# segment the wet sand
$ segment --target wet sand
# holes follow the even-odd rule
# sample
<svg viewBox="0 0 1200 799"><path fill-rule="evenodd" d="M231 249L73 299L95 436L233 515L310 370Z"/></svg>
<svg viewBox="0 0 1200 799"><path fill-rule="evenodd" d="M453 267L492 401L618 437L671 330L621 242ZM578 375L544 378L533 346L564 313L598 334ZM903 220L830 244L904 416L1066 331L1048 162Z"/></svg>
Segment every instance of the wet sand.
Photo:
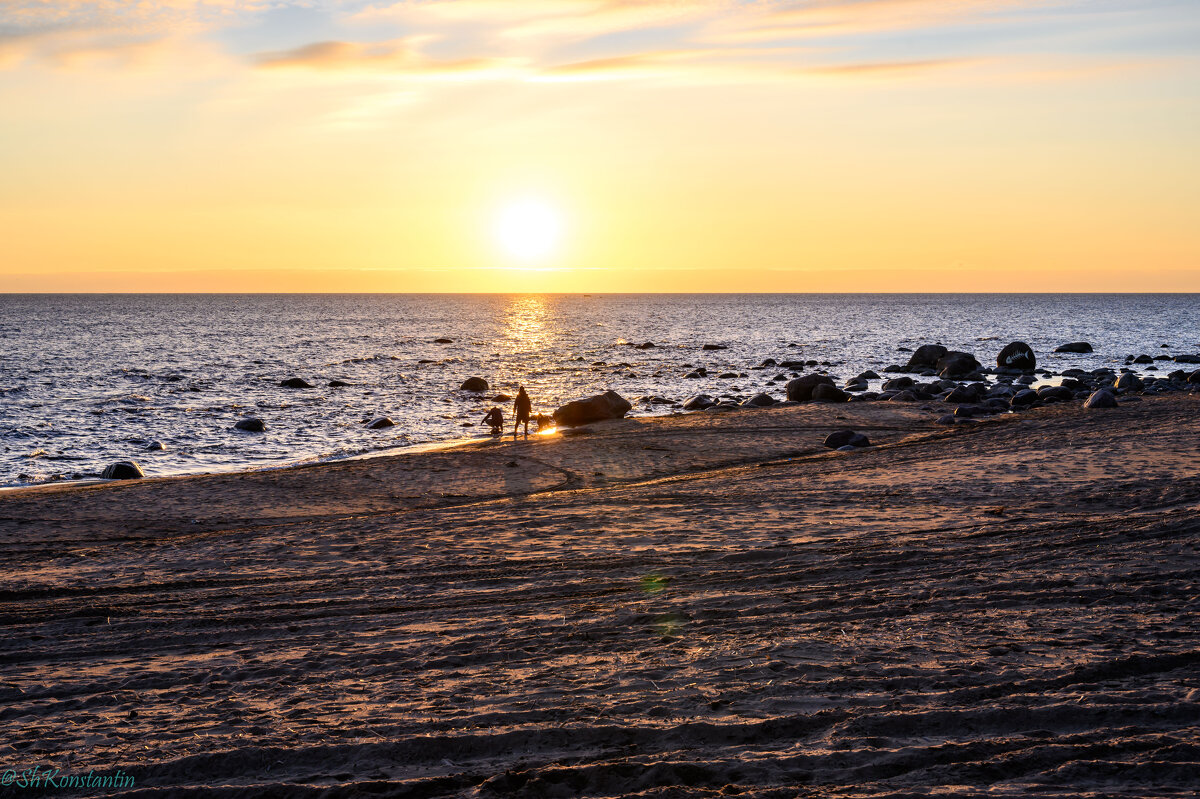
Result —
<svg viewBox="0 0 1200 799"><path fill-rule="evenodd" d="M1155 397L1092 413L1072 404L943 429L927 409L890 403L798 406L604 423L571 435L265 472L163 479L88 487L49 486L0 495L0 537L5 569L0 595L0 766L128 773L137 784L119 795L182 796L218 785L226 796L817 796L1006 795L1191 796L1200 782L1200 396ZM823 449L824 434L846 426L865 433L879 446L849 454Z"/></svg>

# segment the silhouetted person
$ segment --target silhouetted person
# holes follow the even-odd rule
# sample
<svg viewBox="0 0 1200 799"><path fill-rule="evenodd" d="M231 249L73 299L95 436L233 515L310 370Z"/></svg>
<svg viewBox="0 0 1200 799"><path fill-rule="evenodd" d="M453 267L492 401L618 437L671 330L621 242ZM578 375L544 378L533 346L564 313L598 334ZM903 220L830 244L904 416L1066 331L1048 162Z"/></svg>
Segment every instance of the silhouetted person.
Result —
<svg viewBox="0 0 1200 799"><path fill-rule="evenodd" d="M490 425L490 435L497 436L501 435L504 422L502 410L498 407L493 407L483 418L482 423Z"/></svg>
<svg viewBox="0 0 1200 799"><path fill-rule="evenodd" d="M526 439L528 436L528 425L531 419L532 403L523 386L519 386L519 390L514 402L514 408L516 420L514 426L514 440L517 435L517 427L524 423L524 432Z"/></svg>

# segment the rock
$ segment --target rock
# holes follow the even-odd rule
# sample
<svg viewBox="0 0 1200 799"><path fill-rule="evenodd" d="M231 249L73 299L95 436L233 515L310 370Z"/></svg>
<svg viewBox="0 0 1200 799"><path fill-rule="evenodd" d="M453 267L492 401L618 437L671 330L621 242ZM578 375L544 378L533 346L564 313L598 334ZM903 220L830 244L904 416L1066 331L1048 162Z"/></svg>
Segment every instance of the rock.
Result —
<svg viewBox="0 0 1200 799"><path fill-rule="evenodd" d="M302 379L303 378L293 377L280 382L279 386L295 389L313 388L313 385Z"/></svg>
<svg viewBox="0 0 1200 799"><path fill-rule="evenodd" d="M1039 397L1036 391L1025 389L1014 394L1010 401L1010 405L1014 407L1022 407L1031 405L1038 401Z"/></svg>
<svg viewBox="0 0 1200 799"><path fill-rule="evenodd" d="M1134 358L1132 363L1141 364L1149 364L1153 363L1154 359L1146 354L1141 354Z"/></svg>
<svg viewBox="0 0 1200 799"><path fill-rule="evenodd" d="M913 402L918 401L918 397L912 390L903 390L890 397L888 401L901 402Z"/></svg>
<svg viewBox="0 0 1200 799"><path fill-rule="evenodd" d="M764 393L759 393L741 403L742 406L761 407L767 407L776 404L776 400L768 394Z"/></svg>
<svg viewBox="0 0 1200 799"><path fill-rule="evenodd" d="M1178 363L1196 364L1200 364L1200 355L1194 355L1185 354L1181 355L1176 355L1173 360Z"/></svg>
<svg viewBox="0 0 1200 799"><path fill-rule="evenodd" d="M554 411L553 418L559 427L573 427L610 419L621 419L632 408L631 404L614 391L608 391L601 395L570 402Z"/></svg>
<svg viewBox="0 0 1200 799"><path fill-rule="evenodd" d="M968 353L957 351L949 351L938 360L935 368L940 376L949 378L966 376L980 369L981 365L974 356Z"/></svg>
<svg viewBox="0 0 1200 799"><path fill-rule="evenodd" d="M698 394L690 398L683 403L683 409L688 410L702 410L716 404L715 400L707 394Z"/></svg>
<svg viewBox="0 0 1200 799"><path fill-rule="evenodd" d="M773 367L778 365L776 360L772 358L766 358L761 362L760 366L765 368L768 367Z"/></svg>
<svg viewBox="0 0 1200 799"><path fill-rule="evenodd" d="M476 377L470 377L461 384L460 390L476 393L485 392L488 388L488 382L482 378Z"/></svg>
<svg viewBox="0 0 1200 799"><path fill-rule="evenodd" d="M827 385L833 387L835 382L827 375L809 374L790 380L786 385L786 392L788 400L795 401L803 401L812 400L814 388L819 385Z"/></svg>
<svg viewBox="0 0 1200 799"><path fill-rule="evenodd" d="M1100 389L1090 395L1083 405L1084 408L1092 409L1095 408L1114 408L1119 406L1114 395L1107 389Z"/></svg>
<svg viewBox="0 0 1200 799"><path fill-rule="evenodd" d="M351 385L350 383L335 379L328 382L328 387L345 387Z"/></svg>
<svg viewBox="0 0 1200 799"><path fill-rule="evenodd" d="M734 379L740 376L735 372L726 372L718 375L718 379Z"/></svg>
<svg viewBox="0 0 1200 799"><path fill-rule="evenodd" d="M105 479L115 479L120 480L145 478L145 474L137 463L132 461L121 461L108 465L104 470L101 476Z"/></svg>
<svg viewBox="0 0 1200 799"><path fill-rule="evenodd" d="M913 371L923 368L929 368L936 367L939 360L947 354L947 349L940 345L921 345L913 354L910 358L906 367L906 371Z"/></svg>
<svg viewBox="0 0 1200 799"><path fill-rule="evenodd" d="M1187 377L1187 381L1189 384L1196 385L1200 384L1200 370L1196 370Z"/></svg>
<svg viewBox="0 0 1200 799"><path fill-rule="evenodd" d="M261 419L255 418L246 418L237 421L234 425L235 429L251 432L265 432L265 424Z"/></svg>
<svg viewBox="0 0 1200 799"><path fill-rule="evenodd" d="M1094 352L1091 344L1087 342L1072 342L1060 346L1055 349L1055 353L1078 353L1085 354Z"/></svg>
<svg viewBox="0 0 1200 799"><path fill-rule="evenodd" d="M711 351L724 350L729 348L725 345L713 344L704 344L701 349L707 351Z"/></svg>
<svg viewBox="0 0 1200 799"><path fill-rule="evenodd" d="M997 356L997 365L1001 367L1022 370L1033 370L1036 365L1036 357L1031 347L1024 342L1016 341L1005 346Z"/></svg>
<svg viewBox="0 0 1200 799"><path fill-rule="evenodd" d="M811 400L818 402L844 402L849 401L850 395L831 384L819 384L813 387L811 394Z"/></svg>
<svg viewBox="0 0 1200 799"><path fill-rule="evenodd" d="M382 429L394 426L396 424L389 417L381 416L382 417L377 417L368 422L366 426L369 429Z"/></svg>
<svg viewBox="0 0 1200 799"><path fill-rule="evenodd" d="M883 383L882 388L885 391L896 391L905 389L914 385L914 381L911 377L905 376L894 378Z"/></svg>
<svg viewBox="0 0 1200 799"><path fill-rule="evenodd" d="M452 339L442 337L443 338L434 339L434 343L443 344L448 344L453 343Z"/></svg>
<svg viewBox="0 0 1200 799"><path fill-rule="evenodd" d="M1071 389L1063 386L1041 386L1036 392L1042 401L1070 401L1074 399L1074 394Z"/></svg>
<svg viewBox="0 0 1200 799"><path fill-rule="evenodd" d="M1125 372L1115 382L1113 386L1118 392L1139 391L1144 389L1144 384L1141 378L1136 374L1132 372Z"/></svg>
<svg viewBox="0 0 1200 799"><path fill-rule="evenodd" d="M946 414L935 419L936 423L946 425L954 425L957 421L956 416L952 414Z"/></svg>
<svg viewBox="0 0 1200 799"><path fill-rule="evenodd" d="M872 370L867 370L856 377L859 379L864 380L876 380L880 379L880 375Z"/></svg>
<svg viewBox="0 0 1200 799"><path fill-rule="evenodd" d="M856 448L861 447L867 447L871 446L870 442L868 437L864 435L851 430L841 430L830 434L823 442L824 446L831 449L838 449L848 445Z"/></svg>
<svg viewBox="0 0 1200 799"><path fill-rule="evenodd" d="M513 397L509 395L503 393L499 393L492 397L492 401L497 402L504 403L513 401Z"/></svg>
<svg viewBox="0 0 1200 799"><path fill-rule="evenodd" d="M164 444L160 441L155 440L148 443L146 447L145 446L146 451L164 451L166 448Z"/></svg>
<svg viewBox="0 0 1200 799"><path fill-rule="evenodd" d="M641 350L653 349L656 345L652 342L648 341L641 344L635 345L635 348Z"/></svg>
<svg viewBox="0 0 1200 799"><path fill-rule="evenodd" d="M971 404L977 402L979 397L975 391L963 386L959 386L951 390L943 400L948 403L965 404Z"/></svg>

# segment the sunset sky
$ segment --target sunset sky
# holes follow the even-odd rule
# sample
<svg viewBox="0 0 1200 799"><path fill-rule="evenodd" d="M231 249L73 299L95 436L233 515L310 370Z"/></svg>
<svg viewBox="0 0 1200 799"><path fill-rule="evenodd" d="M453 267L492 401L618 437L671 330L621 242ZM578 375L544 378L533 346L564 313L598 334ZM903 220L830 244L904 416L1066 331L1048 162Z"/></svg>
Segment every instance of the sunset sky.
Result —
<svg viewBox="0 0 1200 799"><path fill-rule="evenodd" d="M1200 291L1200 4L1193 0L858 0L685 2L610 0L446 0L442 2L151 2L0 0L0 291Z"/></svg>

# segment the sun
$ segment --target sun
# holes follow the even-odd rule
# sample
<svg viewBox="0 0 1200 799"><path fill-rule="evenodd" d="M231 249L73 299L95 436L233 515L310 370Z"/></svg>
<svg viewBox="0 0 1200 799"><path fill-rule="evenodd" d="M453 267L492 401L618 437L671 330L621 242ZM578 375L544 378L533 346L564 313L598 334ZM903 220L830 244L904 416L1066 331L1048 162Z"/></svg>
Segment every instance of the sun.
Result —
<svg viewBox="0 0 1200 799"><path fill-rule="evenodd" d="M540 200L528 198L511 202L500 209L495 220L495 235L498 244L505 254L519 261L528 263L544 261L557 250L562 232L562 215L552 206Z"/></svg>

